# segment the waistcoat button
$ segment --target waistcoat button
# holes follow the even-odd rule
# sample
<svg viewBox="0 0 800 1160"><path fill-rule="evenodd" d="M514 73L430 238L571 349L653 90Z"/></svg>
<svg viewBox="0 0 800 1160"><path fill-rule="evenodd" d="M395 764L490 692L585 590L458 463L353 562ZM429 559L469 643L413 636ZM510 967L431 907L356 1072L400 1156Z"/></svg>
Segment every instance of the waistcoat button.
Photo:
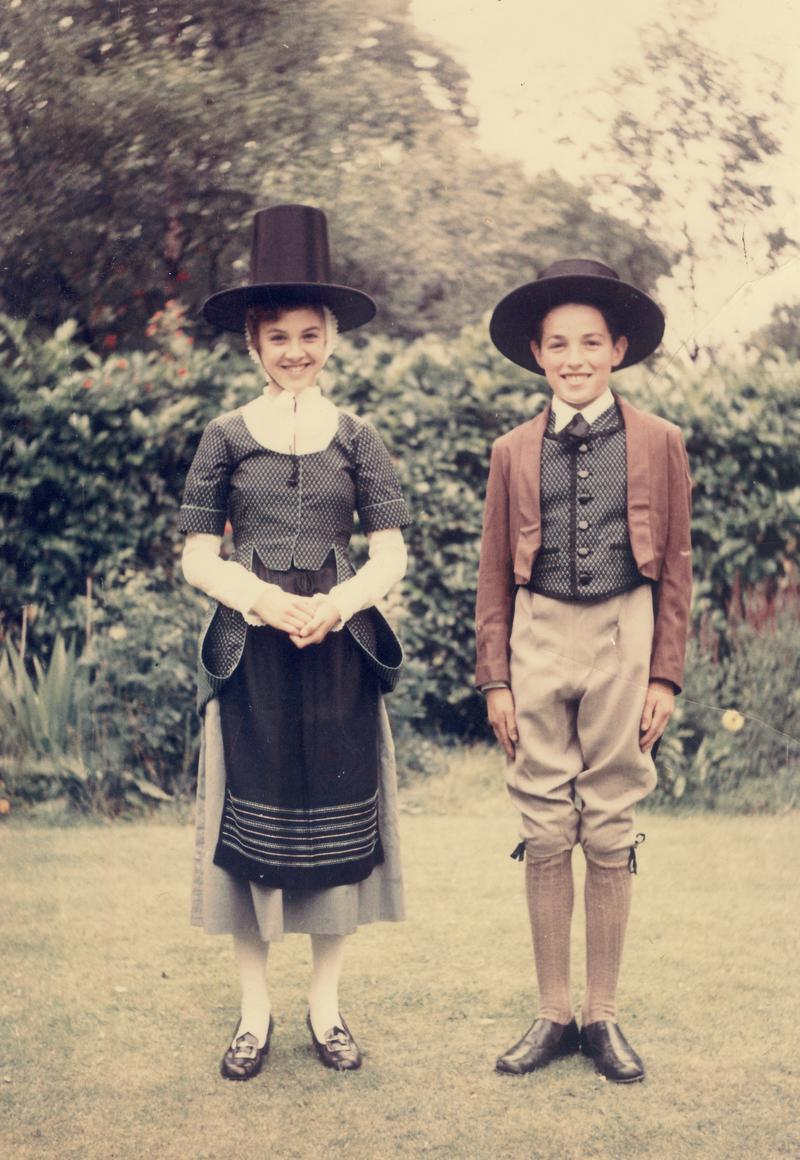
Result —
<svg viewBox="0 0 800 1160"><path fill-rule="evenodd" d="M577 554L582 557L587 557L590 553L590 549L587 547L579 547L577 550Z"/></svg>
<svg viewBox="0 0 800 1160"><path fill-rule="evenodd" d="M578 446L578 453L586 453L589 449L587 444L583 443Z"/></svg>
<svg viewBox="0 0 800 1160"><path fill-rule="evenodd" d="M580 572L578 575L578 581L580 585L587 585L591 582L592 578L592 574L587 572Z"/></svg>
<svg viewBox="0 0 800 1160"><path fill-rule="evenodd" d="M578 528L582 530L586 530L590 527L589 521L585 519L578 520Z"/></svg>
<svg viewBox="0 0 800 1160"><path fill-rule="evenodd" d="M590 473L588 469L584 468L580 468L577 472L577 476L582 479L588 478Z"/></svg>

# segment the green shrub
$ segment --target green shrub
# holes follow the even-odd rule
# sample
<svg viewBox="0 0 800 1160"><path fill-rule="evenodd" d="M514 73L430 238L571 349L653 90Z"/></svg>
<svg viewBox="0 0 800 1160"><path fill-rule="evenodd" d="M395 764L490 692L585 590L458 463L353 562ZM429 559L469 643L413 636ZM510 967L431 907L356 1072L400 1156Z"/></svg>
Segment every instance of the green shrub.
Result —
<svg viewBox="0 0 800 1160"><path fill-rule="evenodd" d="M0 659L0 719L9 780L34 800L42 796L51 796L55 783L65 774L81 777L85 769L82 752L82 716L86 710L86 687L74 644L66 645L62 637L57 635L50 659L45 666L37 656L32 658L31 672L27 670L24 654L7 641ZM25 771L27 784L23 787L21 770Z"/></svg>
<svg viewBox="0 0 800 1160"><path fill-rule="evenodd" d="M87 577L100 578L109 567L129 563L141 567L170 564L174 558L175 514L180 498L180 481L190 463L202 425L221 408L226 386L224 353L196 352L186 336L165 335L161 350L110 357L103 362L72 340L72 329L64 325L47 343L29 344L20 325L6 320L0 331L2 361L0 371L0 556L4 564L1 585L3 614L13 621L25 604L45 605L51 615L39 618L37 631L43 631L85 587Z"/></svg>
<svg viewBox="0 0 800 1160"><path fill-rule="evenodd" d="M721 629L724 612L739 585L749 589L765 580L796 580L800 524L800 365L784 361L763 365L752 359L737 366L671 366L649 380L641 369L634 373L632 400L676 423L684 432L694 481L692 529L696 619L704 613L713 613L717 627Z"/></svg>
<svg viewBox="0 0 800 1160"><path fill-rule="evenodd" d="M772 594L764 584L741 598L729 617L724 642L707 621L689 643L685 687L658 754L659 786L653 801L749 811L795 808L800 796L800 593L793 585Z"/></svg>
<svg viewBox="0 0 800 1160"><path fill-rule="evenodd" d="M110 816L154 800L168 800L169 795L128 766L115 737L104 730L94 703L95 688L90 657L77 655L74 644L67 646L58 634L47 666L34 657L32 677L26 670L24 658L8 641L0 664L0 718L4 731L4 795L23 803L52 802Z"/></svg>
<svg viewBox="0 0 800 1160"><path fill-rule="evenodd" d="M221 344L211 351L194 348L179 306L171 306L151 326L153 349L100 359L72 341L72 328L63 326L47 343L29 342L20 323L0 324L0 548L3 565L0 609L6 632L15 637L24 606L32 606L29 654L49 657L55 632L83 632L81 595L91 581L95 603L95 697L105 696L104 720L114 720L114 698L122 698L124 712L100 739L120 746L118 762L166 790L182 784L191 754L191 691L195 631L201 621L198 602L176 570L180 541L175 521L186 470L208 418L257 394L261 385L245 354ZM437 763L410 739L420 730L432 739L486 736L484 701L473 689L475 584L484 492L492 440L538 411L549 393L545 381L513 367L492 348L482 324L445 343L432 337L405 344L380 336L345 341L332 363L330 393L336 402L374 420L397 462L415 520L407 535L411 562L405 582L389 597L409 659L404 679L389 702L408 768L431 768ZM731 705L734 688L718 684L726 660L725 611L739 584L746 590L764 581L783 586L796 575L800 377L795 363L740 365L734 368L667 365L654 375L645 367L626 372L618 384L628 398L678 423L685 432L694 478L695 620L707 619L720 639L717 666L694 643L688 682L706 683L695 699L719 706ZM700 770L698 737L719 731L690 716L688 696L683 702L689 738L678 721L663 746L664 795L676 797L681 775L693 786L696 773L678 772L681 752ZM755 747L758 762L774 763L774 753ZM126 631L125 642L107 633Z"/></svg>
<svg viewBox="0 0 800 1160"><path fill-rule="evenodd" d="M58 633L47 666L34 657L32 676L9 639L0 669L0 718L7 789L21 803L60 799L80 809L108 814L140 809L190 790L194 779L198 734L195 707L195 633L205 602L156 571L111 573L99 593L78 599L62 614L62 624L82 647L66 646Z"/></svg>

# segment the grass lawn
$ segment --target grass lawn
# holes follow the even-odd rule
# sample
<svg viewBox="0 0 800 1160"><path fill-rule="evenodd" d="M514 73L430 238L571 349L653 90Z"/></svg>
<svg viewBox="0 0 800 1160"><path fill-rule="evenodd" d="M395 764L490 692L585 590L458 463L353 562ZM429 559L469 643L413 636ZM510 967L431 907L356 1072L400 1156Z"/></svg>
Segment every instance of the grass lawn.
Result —
<svg viewBox="0 0 800 1160"><path fill-rule="evenodd" d="M270 1059L261 1076L247 1084L225 1083L216 1070L238 1010L229 939L210 939L186 924L192 837L191 826L170 822L48 827L13 819L1 829L3 984L0 996L0 1156L115 1160L346 1157L351 1160L425 1156L481 1158L753 1158L800 1156L798 1064L798 818L641 815L645 832L621 989L621 1024L649 1066L646 1083L622 1088L603 1082L581 1056L562 1061L539 1074L518 1079L494 1074L494 1058L525 1030L536 1008L521 866L507 857L516 842L516 821L497 786L498 764L466 755L438 783L405 789L403 826L409 917L405 924L363 928L350 945L342 1008L367 1054L362 1072L344 1076L324 1070L310 1054L304 1022L309 940L293 936L271 950L271 981L276 1027ZM581 905L574 926L575 1000L583 973Z"/></svg>

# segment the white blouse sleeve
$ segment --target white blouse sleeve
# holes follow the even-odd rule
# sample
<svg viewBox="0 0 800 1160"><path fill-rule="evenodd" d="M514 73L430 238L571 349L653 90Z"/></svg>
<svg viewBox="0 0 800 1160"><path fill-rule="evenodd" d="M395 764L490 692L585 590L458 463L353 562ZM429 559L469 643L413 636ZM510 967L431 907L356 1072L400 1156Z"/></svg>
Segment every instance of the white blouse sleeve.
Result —
<svg viewBox="0 0 800 1160"><path fill-rule="evenodd" d="M182 568L186 581L212 598L240 612L249 624L260 625L264 623L260 617L251 611L255 603L264 592L280 592L278 586L263 581L237 562L223 560L219 554L222 537L203 533L189 533L182 555ZM400 529L385 529L369 534L369 559L351 578L334 587L327 596L340 614L339 629L358 611L376 604L405 573L407 564L407 553Z"/></svg>
<svg viewBox="0 0 800 1160"><path fill-rule="evenodd" d="M251 612L253 605L264 592L274 590L278 587L262 580L237 562L223 560L218 553L223 539L216 535L201 533L189 533L187 537L182 556L182 571L187 582L221 603L242 613L250 624L263 624L261 618Z"/></svg>
<svg viewBox="0 0 800 1160"><path fill-rule="evenodd" d="M357 612L378 603L405 574L407 565L407 553L401 530L397 527L374 531L368 535L369 559L352 577L331 589L328 597L340 613L341 623L339 628Z"/></svg>

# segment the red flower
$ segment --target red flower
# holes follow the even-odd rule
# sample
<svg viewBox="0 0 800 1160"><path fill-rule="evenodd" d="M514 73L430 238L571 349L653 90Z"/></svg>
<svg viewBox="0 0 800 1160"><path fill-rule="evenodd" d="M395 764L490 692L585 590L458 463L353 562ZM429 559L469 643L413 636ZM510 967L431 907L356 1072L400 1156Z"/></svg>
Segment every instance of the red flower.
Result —
<svg viewBox="0 0 800 1160"><path fill-rule="evenodd" d="M118 340L116 335L112 333L105 335L103 342L103 348L109 350L113 350L116 348Z"/></svg>
<svg viewBox="0 0 800 1160"><path fill-rule="evenodd" d="M189 374L188 373L188 369L184 367L180 367L178 370L178 374L180 377L184 377Z"/></svg>
<svg viewBox="0 0 800 1160"><path fill-rule="evenodd" d="M90 389L93 385L93 380L90 378L85 378L82 383L82 389Z"/></svg>
<svg viewBox="0 0 800 1160"><path fill-rule="evenodd" d="M179 270L175 276L175 281L179 283L185 283L189 278L189 273L185 270Z"/></svg>

